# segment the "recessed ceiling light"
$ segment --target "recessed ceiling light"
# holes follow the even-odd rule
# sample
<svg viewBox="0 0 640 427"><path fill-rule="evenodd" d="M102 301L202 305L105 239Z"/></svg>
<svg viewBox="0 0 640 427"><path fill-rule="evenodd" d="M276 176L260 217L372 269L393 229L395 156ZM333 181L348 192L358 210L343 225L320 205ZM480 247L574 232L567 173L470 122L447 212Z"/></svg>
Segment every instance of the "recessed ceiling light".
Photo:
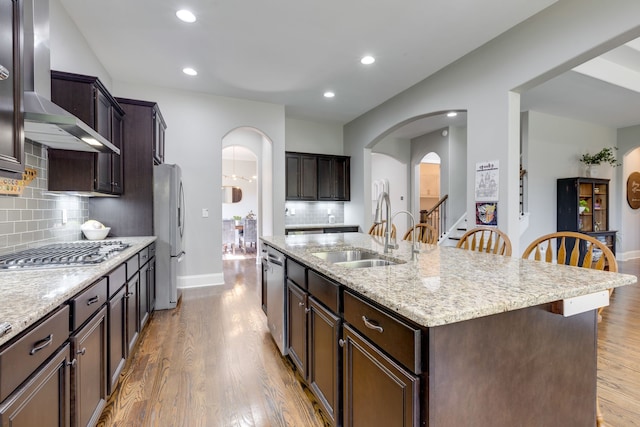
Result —
<svg viewBox="0 0 640 427"><path fill-rule="evenodd" d="M360 62L365 65L369 65L374 63L375 62L375 58L372 56L367 55L367 56L362 57Z"/></svg>
<svg viewBox="0 0 640 427"><path fill-rule="evenodd" d="M447 112L447 117L453 117L457 116L457 112L449 112L448 114Z"/></svg>
<svg viewBox="0 0 640 427"><path fill-rule="evenodd" d="M327 91L324 93L324 97L328 98L332 98L335 97L335 93L331 91Z"/></svg>
<svg viewBox="0 0 640 427"><path fill-rule="evenodd" d="M181 20L188 23L192 23L196 21L196 16L190 11L185 9L181 9L176 12L176 16Z"/></svg>
<svg viewBox="0 0 640 427"><path fill-rule="evenodd" d="M190 76L195 76L198 74L196 70L192 68L188 67L182 70L184 73Z"/></svg>

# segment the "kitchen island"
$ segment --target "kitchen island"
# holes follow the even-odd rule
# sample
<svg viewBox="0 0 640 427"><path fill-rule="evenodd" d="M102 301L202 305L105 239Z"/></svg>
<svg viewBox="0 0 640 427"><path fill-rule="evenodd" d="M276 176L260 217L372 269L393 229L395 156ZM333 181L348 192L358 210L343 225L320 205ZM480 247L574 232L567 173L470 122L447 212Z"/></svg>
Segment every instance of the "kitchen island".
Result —
<svg viewBox="0 0 640 427"><path fill-rule="evenodd" d="M287 287L294 290L290 295L302 295L299 304L313 314L315 305L330 309L323 300L323 292L315 295L317 277L335 284L339 297L330 312L334 315L337 334L335 381L331 384L338 396L328 408L335 425L413 425L446 426L486 425L496 426L533 425L595 426L597 322L596 307L607 303L594 303L583 312L565 316L552 309L558 301L577 302L584 296L603 295L607 289L635 283L637 279L633 276L470 252L453 248L423 245L415 262L410 259L411 244L404 242L390 254L383 254L383 239L359 233L329 235L278 236L262 238L264 243L282 252L287 258ZM313 254L349 249L374 252L398 264L372 268L348 268L327 261ZM313 370L319 353L312 326L308 326L306 352L300 358L299 343L289 330L290 357L308 362L302 375L314 392ZM297 329L296 305L288 304L289 328ZM322 405L328 389L320 384L315 393ZM297 272L300 265L306 270L306 280Z"/></svg>

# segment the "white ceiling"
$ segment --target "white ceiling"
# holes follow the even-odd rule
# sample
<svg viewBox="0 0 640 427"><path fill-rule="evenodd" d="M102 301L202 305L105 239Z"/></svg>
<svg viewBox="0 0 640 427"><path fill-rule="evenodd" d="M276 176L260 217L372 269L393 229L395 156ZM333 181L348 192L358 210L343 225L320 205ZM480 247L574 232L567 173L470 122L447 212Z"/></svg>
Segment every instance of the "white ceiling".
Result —
<svg viewBox="0 0 640 427"><path fill-rule="evenodd" d="M434 0L334 0L312 1L287 0L60 0L113 80L182 89L285 105L287 116L311 120L346 123L404 90L555 2L551 0L467 0L438 1ZM199 17L194 24L183 23L174 16L178 8L189 8ZM376 56L376 62L370 66L360 64L359 59L366 54ZM195 78L184 75L181 70L185 65L197 69L199 73ZM325 99L322 95L327 90L335 91L335 99Z"/></svg>
<svg viewBox="0 0 640 427"><path fill-rule="evenodd" d="M357 117L555 2L551 0L459 0L452 1L408 0L397 2L386 0L316 1L284 0L257 1L247 0L60 0L114 81L147 84L285 105L287 116L315 121L345 123ZM523 112L530 109L620 128L640 123L640 41L633 41L571 72L566 73L523 94L521 99ZM411 138L451 124L450 118L434 117L409 124L390 136L401 138ZM175 10L189 7L199 18L193 25L176 20ZM359 58L366 54L376 56L376 62L370 66L360 65ZM188 77L180 71L186 66L198 69L198 77ZM328 100L321 95L327 90L335 91L336 97ZM466 115L460 114L453 123L465 123Z"/></svg>

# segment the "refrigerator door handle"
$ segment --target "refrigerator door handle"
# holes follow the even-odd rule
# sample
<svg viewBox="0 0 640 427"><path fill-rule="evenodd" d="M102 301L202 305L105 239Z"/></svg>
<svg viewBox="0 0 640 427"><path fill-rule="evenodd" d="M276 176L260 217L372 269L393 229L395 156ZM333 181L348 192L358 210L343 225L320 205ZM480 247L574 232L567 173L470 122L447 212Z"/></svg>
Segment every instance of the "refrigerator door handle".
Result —
<svg viewBox="0 0 640 427"><path fill-rule="evenodd" d="M177 261L180 262L181 262L184 257L185 254L186 256L186 252L185 251L181 251L179 254L175 255L171 255L171 258L177 258Z"/></svg>

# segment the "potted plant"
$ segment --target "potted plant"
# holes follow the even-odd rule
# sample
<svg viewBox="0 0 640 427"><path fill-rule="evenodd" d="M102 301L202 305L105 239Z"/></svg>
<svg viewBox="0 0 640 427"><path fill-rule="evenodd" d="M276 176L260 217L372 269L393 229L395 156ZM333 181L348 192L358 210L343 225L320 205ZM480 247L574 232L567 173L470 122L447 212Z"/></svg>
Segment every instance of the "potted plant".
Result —
<svg viewBox="0 0 640 427"><path fill-rule="evenodd" d="M586 200L582 199L579 202L579 213L581 214L584 212L589 212L588 202Z"/></svg>
<svg viewBox="0 0 640 427"><path fill-rule="evenodd" d="M235 225L238 226L242 224L240 223L242 219L242 217L238 215L234 215L233 218L235 221Z"/></svg>
<svg viewBox="0 0 640 427"><path fill-rule="evenodd" d="M606 163L614 167L621 165L617 160L614 154L614 150L617 150L617 147L606 147L597 153L592 155L588 153L583 154L578 160L586 165L586 175L591 177L592 168L601 164Z"/></svg>

